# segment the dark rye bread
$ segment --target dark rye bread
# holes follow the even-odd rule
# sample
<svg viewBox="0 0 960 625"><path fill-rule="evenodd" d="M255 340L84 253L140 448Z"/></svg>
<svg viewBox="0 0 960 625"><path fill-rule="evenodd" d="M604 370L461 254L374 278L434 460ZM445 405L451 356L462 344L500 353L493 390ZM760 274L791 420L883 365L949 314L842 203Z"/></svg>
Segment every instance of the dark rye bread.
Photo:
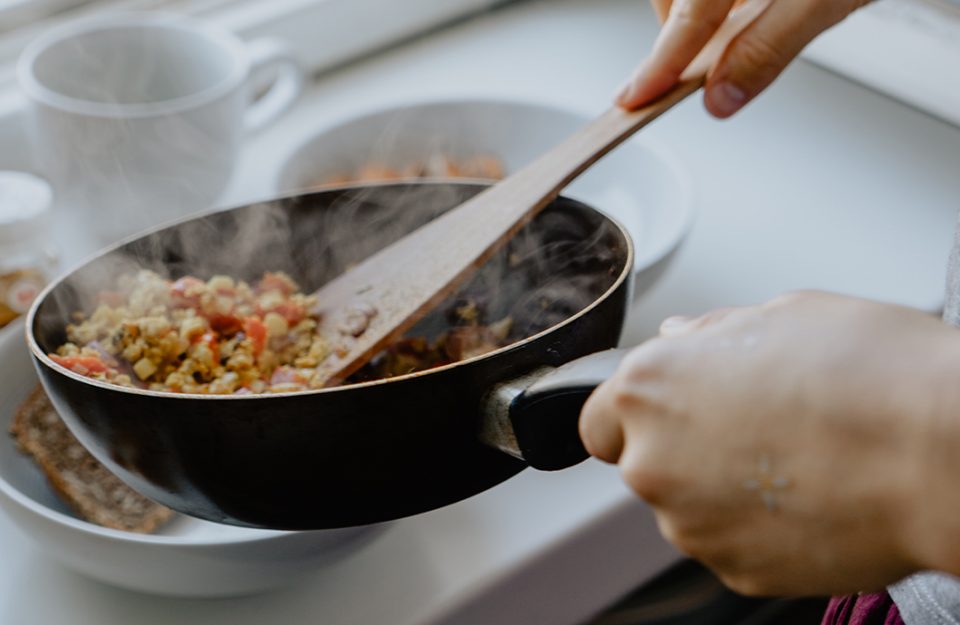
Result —
<svg viewBox="0 0 960 625"><path fill-rule="evenodd" d="M68 504L85 520L108 528L139 533L151 533L172 517L173 511L144 497L127 486L101 464L79 443L56 412L42 388L38 386L18 409L11 427L11 433L22 451L33 456L53 487Z"/></svg>

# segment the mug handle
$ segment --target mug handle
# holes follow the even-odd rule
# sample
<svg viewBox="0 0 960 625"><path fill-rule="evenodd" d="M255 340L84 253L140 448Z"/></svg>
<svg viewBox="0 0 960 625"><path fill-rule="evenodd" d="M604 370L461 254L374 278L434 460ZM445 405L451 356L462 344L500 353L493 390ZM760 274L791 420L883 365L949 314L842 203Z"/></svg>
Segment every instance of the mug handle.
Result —
<svg viewBox="0 0 960 625"><path fill-rule="evenodd" d="M281 40L270 38L256 39L247 45L251 66L251 77L256 85L256 77L270 70L276 71L276 77L264 93L251 104L245 114L244 121L245 132L250 133L258 131L273 121L290 107L302 92L304 83L304 73L289 46Z"/></svg>

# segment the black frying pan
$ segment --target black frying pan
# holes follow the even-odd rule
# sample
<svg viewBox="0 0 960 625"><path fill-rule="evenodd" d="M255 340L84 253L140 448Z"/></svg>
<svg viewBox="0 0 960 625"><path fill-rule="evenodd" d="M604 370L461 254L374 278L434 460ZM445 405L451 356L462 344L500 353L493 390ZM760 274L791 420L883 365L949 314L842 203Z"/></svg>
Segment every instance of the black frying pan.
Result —
<svg viewBox="0 0 960 625"><path fill-rule="evenodd" d="M514 320L511 345L486 355L421 373L311 392L252 396L178 395L117 387L79 376L57 365L45 356L65 341L65 325L74 311L91 309L95 293L112 285L117 275L137 265L171 276L225 274L252 281L266 270L286 270L308 293L362 258L483 189L475 184L409 183L326 190L218 212L163 228L103 253L50 286L36 301L28 317L28 341L44 387L68 425L93 454L135 489L182 513L230 524L281 529L319 529L365 524L411 515L456 502L498 484L529 466L557 470L587 458L577 432L578 413L591 389L610 372L616 361L603 354L550 374L550 368L617 345L625 315L633 260L630 238L619 225L584 204L561 197L498 253L455 298L478 300L491 321L509 314ZM443 305L411 331L411 335L434 336L448 328L447 313L456 301Z"/></svg>

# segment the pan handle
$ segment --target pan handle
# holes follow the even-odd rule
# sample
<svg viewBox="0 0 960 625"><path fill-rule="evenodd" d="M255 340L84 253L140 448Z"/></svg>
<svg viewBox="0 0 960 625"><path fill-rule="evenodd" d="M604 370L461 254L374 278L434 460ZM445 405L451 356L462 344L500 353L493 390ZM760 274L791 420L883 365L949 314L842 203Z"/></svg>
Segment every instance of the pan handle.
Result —
<svg viewBox="0 0 960 625"><path fill-rule="evenodd" d="M575 465L589 457L580 438L578 425L581 408L595 388L611 376L629 349L612 349L583 357L565 364L558 368L545 368L496 387L488 404L488 414L482 437L488 443L521 458L534 468L541 470L558 470Z"/></svg>

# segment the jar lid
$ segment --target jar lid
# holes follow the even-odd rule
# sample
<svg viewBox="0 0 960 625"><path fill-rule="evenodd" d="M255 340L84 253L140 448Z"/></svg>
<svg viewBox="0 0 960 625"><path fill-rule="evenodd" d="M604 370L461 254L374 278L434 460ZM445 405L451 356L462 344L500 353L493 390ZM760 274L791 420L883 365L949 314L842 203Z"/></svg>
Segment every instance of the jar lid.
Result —
<svg viewBox="0 0 960 625"><path fill-rule="evenodd" d="M37 236L43 235L48 226L47 222L53 198L52 187L43 179L31 174L15 171L0 171L0 243L13 243L22 244Z"/></svg>

